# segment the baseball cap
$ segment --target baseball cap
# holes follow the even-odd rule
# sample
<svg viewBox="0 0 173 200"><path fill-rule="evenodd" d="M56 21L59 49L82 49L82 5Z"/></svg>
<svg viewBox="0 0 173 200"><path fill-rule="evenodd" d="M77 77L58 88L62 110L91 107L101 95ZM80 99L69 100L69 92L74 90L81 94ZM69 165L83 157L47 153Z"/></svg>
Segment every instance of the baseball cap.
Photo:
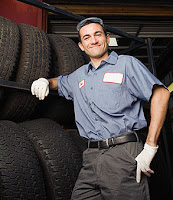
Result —
<svg viewBox="0 0 173 200"><path fill-rule="evenodd" d="M98 23L102 26L104 26L103 21L102 19L95 17L89 17L91 18L86 18L78 23L77 25L77 29L78 33L79 31L83 26L89 22L90 23Z"/></svg>

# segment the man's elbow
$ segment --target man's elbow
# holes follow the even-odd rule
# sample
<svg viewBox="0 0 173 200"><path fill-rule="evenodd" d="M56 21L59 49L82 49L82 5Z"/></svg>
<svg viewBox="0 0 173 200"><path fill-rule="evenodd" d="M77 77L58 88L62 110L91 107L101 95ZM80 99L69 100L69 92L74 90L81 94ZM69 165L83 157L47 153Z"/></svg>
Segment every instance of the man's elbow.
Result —
<svg viewBox="0 0 173 200"><path fill-rule="evenodd" d="M170 93L169 90L163 87L161 87L160 94L163 99L165 99L166 102L168 102L170 97Z"/></svg>
<svg viewBox="0 0 173 200"><path fill-rule="evenodd" d="M160 97L162 99L166 99L164 100L168 102L170 97L170 93L169 90L162 86L158 85L154 85L153 90L153 96L157 96L159 98Z"/></svg>

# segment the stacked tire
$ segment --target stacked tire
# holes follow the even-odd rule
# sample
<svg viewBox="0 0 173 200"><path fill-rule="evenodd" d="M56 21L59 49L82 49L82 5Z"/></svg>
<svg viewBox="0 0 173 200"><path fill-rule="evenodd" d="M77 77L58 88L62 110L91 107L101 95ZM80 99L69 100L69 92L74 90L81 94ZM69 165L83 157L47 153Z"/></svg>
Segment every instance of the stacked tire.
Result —
<svg viewBox="0 0 173 200"><path fill-rule="evenodd" d="M38 119L24 122L19 124L23 129L23 131L27 134L33 145L41 164L43 171L45 182L47 195L47 199L67 200L71 198L71 193L77 178L82 165L82 159L81 155L69 134L57 123L49 119L43 118L45 119Z"/></svg>
<svg viewBox="0 0 173 200"><path fill-rule="evenodd" d="M41 77L48 78L55 77L59 75L65 75L69 74L79 67L83 65L85 61L83 54L74 41L69 38L52 34L47 34L39 28L24 24L17 24L0 16L0 79L5 80L9 80L30 85L31 85L33 81ZM0 88L0 120L10 120L18 123L31 119L41 117L50 118L56 121L62 125L70 125L74 126L74 116L73 103L59 96L50 96L43 102L39 101L38 99L31 95L31 92L4 88Z"/></svg>
<svg viewBox="0 0 173 200"><path fill-rule="evenodd" d="M0 157L0 200L25 199L32 200L36 199L39 200L46 199L46 194L45 185L43 177L42 171L39 160L29 139L19 126L13 122L9 121L5 121L1 120L0 123L0 148L1 152Z"/></svg>
<svg viewBox="0 0 173 200"><path fill-rule="evenodd" d="M69 200L70 196L82 164L82 152L76 144L70 134L62 128L62 125L70 125L74 126L74 114L72 102L67 101L63 98L58 96L50 96L44 101L40 101L28 91L0 87L0 148L1 152L0 157L0 200L21 199L25 200L46 199ZM79 67L84 63L83 55L77 46L71 39L54 35L48 35L40 29L26 24L17 24L0 16L0 79L10 81L31 85L33 81L41 77L49 78L70 73Z"/></svg>
<svg viewBox="0 0 173 200"><path fill-rule="evenodd" d="M3 47L4 45L1 47L0 52L3 52L2 57L7 61L12 59L14 61L11 65L10 70L7 63L1 62L1 66L5 72L1 75L7 74L9 70L12 73L10 73L6 80L12 80L21 83L31 84L34 80L40 77L48 77L49 73L50 61L50 47L47 36L42 30L35 27L24 24L17 25L12 22L8 24L9 20L3 19L0 27L5 27L11 31L9 34L14 36L11 40L16 41L14 46L12 41L12 45L15 50L11 50L9 56L6 56L6 60L3 55L8 55L8 49L11 49L11 45L7 44L8 46L4 52ZM29 118L34 111L39 102L36 98L35 98L28 92L5 89L4 98L2 106L1 105L0 119L3 119L15 121L15 122L24 121ZM6 38L4 31L2 31L3 35L2 36ZM20 37L15 38L15 36L20 34ZM1 79L4 79L4 76L1 76ZM20 45L20 53L19 50L19 43ZM12 51L14 55L11 54ZM8 41L8 37L6 40ZM17 58L17 60L13 58Z"/></svg>
<svg viewBox="0 0 173 200"><path fill-rule="evenodd" d="M1 151L0 158L0 199L3 200L17 199L26 200L40 200L44 199L51 200L70 200L71 194L75 183L82 165L82 158L80 153L72 138L57 122L45 118L41 119L31 120L17 124L11 121L5 120L0 120L0 147Z"/></svg>
<svg viewBox="0 0 173 200"><path fill-rule="evenodd" d="M20 37L19 30L16 24L13 22L9 20L2 17L0 17L0 79L5 80L11 80L14 73L15 69L17 66L18 59L19 55L19 51L20 43L19 45ZM0 110L3 106L3 105L5 97L5 93L4 88L0 88Z"/></svg>

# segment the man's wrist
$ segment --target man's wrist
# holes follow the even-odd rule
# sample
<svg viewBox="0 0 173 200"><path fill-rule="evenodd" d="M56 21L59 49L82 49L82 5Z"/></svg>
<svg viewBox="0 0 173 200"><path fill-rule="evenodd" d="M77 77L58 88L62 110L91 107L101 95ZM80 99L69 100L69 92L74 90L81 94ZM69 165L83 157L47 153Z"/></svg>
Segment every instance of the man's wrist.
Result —
<svg viewBox="0 0 173 200"><path fill-rule="evenodd" d="M149 144L145 143L144 145L144 149L149 149L150 150L157 151L158 149L158 145L154 146L150 146Z"/></svg>
<svg viewBox="0 0 173 200"><path fill-rule="evenodd" d="M157 147L157 142L155 142L157 141L153 142L146 140L146 144L147 144L152 147Z"/></svg>
<svg viewBox="0 0 173 200"><path fill-rule="evenodd" d="M149 132L146 140L146 142L149 146L156 147L157 145L157 141L156 134L153 135L155 136L151 136L151 135Z"/></svg>

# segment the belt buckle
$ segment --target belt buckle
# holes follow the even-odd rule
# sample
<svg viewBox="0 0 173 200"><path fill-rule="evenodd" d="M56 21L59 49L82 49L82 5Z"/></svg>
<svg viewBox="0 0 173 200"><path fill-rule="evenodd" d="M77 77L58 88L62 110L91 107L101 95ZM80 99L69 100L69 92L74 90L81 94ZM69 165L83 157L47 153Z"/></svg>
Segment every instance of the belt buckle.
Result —
<svg viewBox="0 0 173 200"><path fill-rule="evenodd" d="M105 148L109 148L110 146L109 147L108 137L107 139L100 141L98 141L98 148L100 149ZM102 146L101 145L100 143L103 142L104 141L106 145Z"/></svg>

